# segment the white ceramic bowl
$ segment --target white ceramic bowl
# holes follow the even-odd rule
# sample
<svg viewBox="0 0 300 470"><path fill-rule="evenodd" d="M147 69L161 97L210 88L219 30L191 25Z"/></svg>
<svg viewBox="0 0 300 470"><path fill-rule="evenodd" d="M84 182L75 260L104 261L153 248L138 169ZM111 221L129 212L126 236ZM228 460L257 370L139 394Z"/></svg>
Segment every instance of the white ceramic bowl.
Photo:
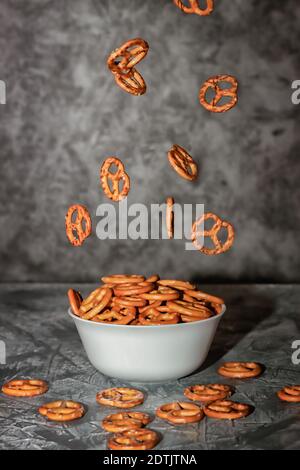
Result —
<svg viewBox="0 0 300 470"><path fill-rule="evenodd" d="M88 358L94 367L104 374L113 377L136 382L157 382L175 379L188 375L201 366L206 358L215 334L218 325L226 309L225 304L221 313L208 319L189 323L182 323L173 325L153 326L141 326L113 325L102 323L98 323L82 319L76 316L69 310L69 314L74 321L81 339Z"/></svg>

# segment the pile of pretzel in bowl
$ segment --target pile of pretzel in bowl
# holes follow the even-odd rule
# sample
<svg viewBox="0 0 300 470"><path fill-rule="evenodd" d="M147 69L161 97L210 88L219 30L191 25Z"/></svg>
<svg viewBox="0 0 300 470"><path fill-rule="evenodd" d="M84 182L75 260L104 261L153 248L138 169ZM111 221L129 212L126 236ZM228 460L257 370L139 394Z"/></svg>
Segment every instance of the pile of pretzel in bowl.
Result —
<svg viewBox="0 0 300 470"><path fill-rule="evenodd" d="M69 289L68 296L72 312L83 319L103 323L126 325L150 326L157 325L166 325L204 320L221 313L224 300L196 289L196 285L180 280L161 280L158 275L153 275L147 278L141 275L116 274L100 278L103 284L96 289L83 299L80 293L73 289Z"/></svg>

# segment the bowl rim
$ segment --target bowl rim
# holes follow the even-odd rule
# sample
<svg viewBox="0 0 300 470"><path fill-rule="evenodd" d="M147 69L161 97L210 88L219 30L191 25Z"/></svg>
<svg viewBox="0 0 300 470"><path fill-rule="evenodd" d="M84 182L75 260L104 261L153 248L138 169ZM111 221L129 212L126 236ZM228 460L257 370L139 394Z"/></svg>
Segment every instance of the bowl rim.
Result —
<svg viewBox="0 0 300 470"><path fill-rule="evenodd" d="M68 313L71 318L75 321L86 323L95 327L113 328L126 329L144 329L151 330L149 329L176 328L186 328L190 326L202 324L206 324L217 319L221 319L224 315L226 311L226 304L222 304L222 312L206 319L190 322L186 322L174 324L158 325L126 325L103 323L97 322L93 322L90 320L84 319L77 316L71 311L71 308L68 308Z"/></svg>

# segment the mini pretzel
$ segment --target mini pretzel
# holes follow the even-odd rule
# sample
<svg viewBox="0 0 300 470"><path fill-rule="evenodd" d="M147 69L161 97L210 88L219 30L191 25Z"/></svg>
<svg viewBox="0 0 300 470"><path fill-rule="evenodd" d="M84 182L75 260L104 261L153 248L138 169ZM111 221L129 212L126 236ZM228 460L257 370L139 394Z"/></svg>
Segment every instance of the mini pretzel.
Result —
<svg viewBox="0 0 300 470"><path fill-rule="evenodd" d="M111 406L121 408L131 408L140 405L144 400L144 395L141 391L134 389L124 387L115 388L107 389L97 393L96 398L97 402L103 405L107 406Z"/></svg>
<svg viewBox="0 0 300 470"><path fill-rule="evenodd" d="M146 429L131 429L114 435L108 442L108 447L112 450L146 450L151 449L155 447L159 440L158 434L152 430Z"/></svg>
<svg viewBox="0 0 300 470"><path fill-rule="evenodd" d="M196 179L198 175L198 167L191 156L190 156L186 150L178 145L174 145L168 153L168 159L170 164L177 173L183 178L187 180L192 181Z"/></svg>
<svg viewBox="0 0 300 470"><path fill-rule="evenodd" d="M286 386L281 390L277 393L278 396L281 400L289 402L294 402L299 403L300 401L300 385L294 385L292 386Z"/></svg>
<svg viewBox="0 0 300 470"><path fill-rule="evenodd" d="M203 84L200 90L199 94L199 98L200 102L204 108L212 112L216 113L220 113L225 112L229 110L235 106L238 100L237 94L238 84L237 80L234 76L228 75L218 75L210 78ZM215 95L212 100L208 102L206 98L206 94L209 89L213 89ZM218 106L218 104L223 97L230 97L231 99L228 103ZM231 88L221 88L219 84L221 82L226 82L231 84Z"/></svg>
<svg viewBox="0 0 300 470"><path fill-rule="evenodd" d="M128 93L133 95L138 96L145 94L147 88L144 79L140 73L136 69L132 69L127 75L121 74L115 74L115 81L119 87Z"/></svg>
<svg viewBox="0 0 300 470"><path fill-rule="evenodd" d="M175 424L181 424L192 423L201 421L204 416L202 409L197 405L191 403L185 402L173 402L160 406L156 411L156 415L162 419Z"/></svg>
<svg viewBox="0 0 300 470"><path fill-rule="evenodd" d="M96 316L98 314L107 306L111 299L112 295L112 289L105 287L100 287L92 292L87 298L83 300L79 309L80 316L84 319L89 320Z"/></svg>
<svg viewBox="0 0 300 470"><path fill-rule="evenodd" d="M71 289L68 290L68 295L69 301L72 311L75 315L80 316L80 312L79 309L82 301L82 297L80 293L78 291Z"/></svg>
<svg viewBox="0 0 300 470"><path fill-rule="evenodd" d="M126 296L137 295L141 297L142 298L144 298L142 294L149 292L153 289L154 285L154 284L145 281L140 283L132 285L130 284L122 284L114 288L114 294L121 297Z"/></svg>
<svg viewBox="0 0 300 470"><path fill-rule="evenodd" d="M81 246L84 241L91 233L92 228L91 219L90 215L87 208L82 205L73 205L69 207L69 208L65 218L66 232L67 237L73 246ZM73 215L77 212L75 220L73 220Z"/></svg>
<svg viewBox="0 0 300 470"><path fill-rule="evenodd" d="M235 235L233 226L229 222L221 220L219 217L212 213L205 213L199 219L195 221L192 227L192 231L191 238L194 244L199 251L207 255L217 255L225 252L230 249L234 241L234 237ZM199 243L197 238L198 236L210 237L214 245L214 248L206 248ZM218 238L218 234L223 227L227 230L227 240L223 244ZM213 219L214 223L211 229L205 231L204 227L199 230L197 229L200 224L200 228L208 219Z"/></svg>
<svg viewBox="0 0 300 470"><path fill-rule="evenodd" d="M151 292L142 294L141 293L141 297L150 301L165 301L178 299L180 296L179 292L171 288L162 286L158 286L160 287L156 290L151 290Z"/></svg>
<svg viewBox="0 0 300 470"><path fill-rule="evenodd" d="M149 305L147 305L144 307L140 307L139 309L139 313L143 313L147 311L152 308L156 308L161 306L162 302L163 301L157 300L155 301L150 301Z"/></svg>
<svg viewBox="0 0 300 470"><path fill-rule="evenodd" d="M209 403L216 400L221 400L230 397L232 394L232 389L230 386L221 384L208 384L206 385L196 385L187 387L184 391L184 395L191 400L195 401L199 401L203 403Z"/></svg>
<svg viewBox="0 0 300 470"><path fill-rule="evenodd" d="M60 422L75 420L81 418L84 414L84 409L83 405L77 402L72 401L68 400L58 400L53 402L42 405L38 410L41 415L45 416L49 419L53 421L62 421Z"/></svg>
<svg viewBox="0 0 300 470"><path fill-rule="evenodd" d="M2 387L2 392L7 395L11 396L20 397L31 397L39 395L46 393L48 389L48 385L45 381L37 379L25 379L21 380L17 378L16 380L12 380L5 383Z"/></svg>
<svg viewBox="0 0 300 470"><path fill-rule="evenodd" d="M251 408L248 404L238 403L234 402L230 400L218 400L206 405L203 410L206 415L212 418L221 419L237 419L248 416L251 412Z"/></svg>
<svg viewBox="0 0 300 470"><path fill-rule="evenodd" d="M151 282L152 283L157 282L160 278L160 276L156 274L149 276L146 280L147 282Z"/></svg>
<svg viewBox="0 0 300 470"><path fill-rule="evenodd" d="M112 414L106 417L102 422L102 426L106 431L114 433L121 432L132 429L138 429L143 427L150 423L151 419L149 415L145 413L139 412L119 412L121 413Z"/></svg>
<svg viewBox="0 0 300 470"><path fill-rule="evenodd" d="M164 280L166 279L157 281L157 285L158 283L159 285L169 287L180 290L184 290L184 291L189 289L191 290L195 289L195 286L192 284L188 282L179 280L168 279Z"/></svg>
<svg viewBox="0 0 300 470"><path fill-rule="evenodd" d="M185 294L186 294L192 298L199 299L197 300L203 301L201 300L212 303L217 304L223 305L225 303L223 299L206 293L199 290L192 290L189 289L185 290Z"/></svg>
<svg viewBox="0 0 300 470"><path fill-rule="evenodd" d="M237 378L245 378L256 377L262 373L262 368L260 364L253 362L225 362L218 370L219 374L226 377Z"/></svg>
<svg viewBox="0 0 300 470"><path fill-rule="evenodd" d="M103 277L100 279L105 283L110 284L108 283L115 284L136 284L145 281L145 280L144 276L137 275L117 274L116 275L112 275Z"/></svg>
<svg viewBox="0 0 300 470"><path fill-rule="evenodd" d="M145 313L140 313L139 318L139 320L140 324L145 325L151 325L153 326L158 325L162 325L175 324L179 322L179 317L178 313L170 312L162 313L164 312L160 310L160 307L156 308L151 308L144 312ZM162 307L163 310L166 307Z"/></svg>
<svg viewBox="0 0 300 470"><path fill-rule="evenodd" d="M125 297L116 297L114 300L115 305L117 305L123 307L132 307L130 306L137 307L144 307L147 303L147 301L146 300L139 297L133 297L135 296L129 297L123 296Z"/></svg>
<svg viewBox="0 0 300 470"><path fill-rule="evenodd" d="M113 51L108 58L107 63L108 66L111 71L116 74L126 74L130 73L135 66L146 56L149 49L148 43L144 40L140 38L136 38L127 41L121 46Z"/></svg>
<svg viewBox="0 0 300 470"><path fill-rule="evenodd" d="M209 318L213 316L213 312L206 307L201 305L201 306L194 307L193 304L183 301L178 300L176 301L168 301L167 304L172 310L172 311L180 313L187 316L199 319L204 319Z"/></svg>
<svg viewBox="0 0 300 470"><path fill-rule="evenodd" d="M117 324L122 325L126 325L130 323L131 321L135 319L135 308L132 308L126 307L118 311L114 309L109 310L109 309L106 310L102 313L98 314L92 318L92 321L96 322L105 323Z"/></svg>
<svg viewBox="0 0 300 470"><path fill-rule="evenodd" d="M168 197L166 200L166 206L167 204L166 211L166 222L168 238L171 239L174 237L174 212L173 210L174 200L172 197Z"/></svg>
<svg viewBox="0 0 300 470"><path fill-rule="evenodd" d="M200 16L206 16L210 14L213 11L214 7L214 0L207 0L207 4L206 8L202 9L199 4L200 0L188 0L190 5L189 7L185 5L184 4L182 0L173 0L174 4L179 8L185 13L190 14L196 14Z"/></svg>
<svg viewBox="0 0 300 470"><path fill-rule="evenodd" d="M130 189L130 179L128 175L125 171L123 163L116 157L108 157L102 165L100 172L100 179L103 190L108 198L114 201L120 201L126 197ZM116 165L117 169L115 173L110 172L110 168L113 164ZM122 189L119 188L120 182L124 183ZM112 190L109 185L109 180L112 185Z"/></svg>

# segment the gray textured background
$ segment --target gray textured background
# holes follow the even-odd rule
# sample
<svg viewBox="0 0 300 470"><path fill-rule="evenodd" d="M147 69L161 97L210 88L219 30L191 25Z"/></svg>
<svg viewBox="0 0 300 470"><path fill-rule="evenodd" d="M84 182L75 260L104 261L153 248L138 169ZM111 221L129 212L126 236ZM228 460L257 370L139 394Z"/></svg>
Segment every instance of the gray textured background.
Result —
<svg viewBox="0 0 300 470"><path fill-rule="evenodd" d="M210 281L300 281L300 258L298 246L300 224L299 199L300 194L299 135L298 131L300 107L291 104L291 81L300 78L300 5L298 0L216 0L214 14L205 18L181 13L169 0L2 0L0 14L0 78L7 82L7 104L0 107L1 207L0 281L95 281L100 273L123 271L159 272L168 276L196 277ZM69 205L79 203L87 204L96 226L95 210L98 204L107 201L100 189L97 175L100 164L107 155L118 155L124 162L133 182L128 202L161 203L168 194L183 203L204 203L206 208L231 221L235 226L237 234L235 247L226 254L214 258L185 250L182 241L99 241L94 234L81 248L73 248L65 239L64 216ZM139 68L147 81L148 93L141 97L133 97L118 89L106 67L106 58L110 51L130 37L144 37L150 43L150 52ZM240 84L239 103L235 109L223 115L211 115L199 105L197 97L199 87L208 76L226 72L237 76ZM200 180L193 185L181 180L169 167L165 153L174 142L188 149L200 165Z"/></svg>

